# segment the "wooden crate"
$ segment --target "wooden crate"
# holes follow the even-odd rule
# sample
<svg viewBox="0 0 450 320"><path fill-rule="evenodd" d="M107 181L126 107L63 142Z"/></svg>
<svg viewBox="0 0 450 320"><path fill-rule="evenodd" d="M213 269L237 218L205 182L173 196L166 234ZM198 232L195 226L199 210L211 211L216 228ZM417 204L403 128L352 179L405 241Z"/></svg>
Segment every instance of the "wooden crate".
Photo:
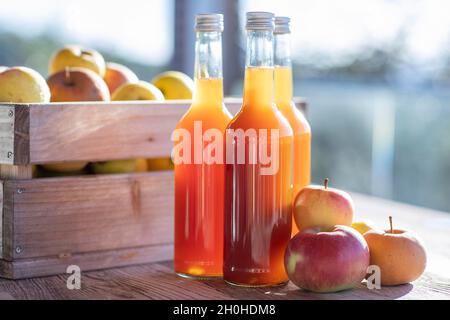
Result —
<svg viewBox="0 0 450 320"><path fill-rule="evenodd" d="M173 128L189 106L189 101L170 102L82 103L21 105L3 104L0 108L0 277L16 279L65 273L68 265L77 265L84 271L160 261L172 259L173 241L173 172L169 171L108 175L90 175L71 177L33 178L32 165L49 163L73 161L100 161L126 159L170 157L172 145L170 138ZM231 112L235 112L240 108L241 100L227 99L226 103ZM305 110L305 103L299 100L298 105Z"/></svg>

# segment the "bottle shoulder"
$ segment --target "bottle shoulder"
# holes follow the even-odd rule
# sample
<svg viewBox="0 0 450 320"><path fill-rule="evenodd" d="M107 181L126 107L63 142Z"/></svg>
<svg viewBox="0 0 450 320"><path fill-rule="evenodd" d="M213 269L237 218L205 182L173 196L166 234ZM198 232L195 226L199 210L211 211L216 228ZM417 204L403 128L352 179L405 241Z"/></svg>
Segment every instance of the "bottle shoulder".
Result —
<svg viewBox="0 0 450 320"><path fill-rule="evenodd" d="M309 123L303 112L297 108L294 102L290 104L286 105L277 105L280 111L286 118L294 131L294 135L298 134L311 133L311 128Z"/></svg>
<svg viewBox="0 0 450 320"><path fill-rule="evenodd" d="M280 136L292 136L293 132L291 127L289 123L278 109L274 106L261 108L249 107L244 105L231 121L227 128L228 129L241 129L245 130L249 129L253 129L257 130L262 129L280 129Z"/></svg>
<svg viewBox="0 0 450 320"><path fill-rule="evenodd" d="M195 121L201 121L203 125L203 128L216 128L222 130L228 125L232 118L231 114L225 106L226 105L222 105L222 107L216 106L209 108L195 106L191 106L181 118L177 124L176 128L190 128Z"/></svg>

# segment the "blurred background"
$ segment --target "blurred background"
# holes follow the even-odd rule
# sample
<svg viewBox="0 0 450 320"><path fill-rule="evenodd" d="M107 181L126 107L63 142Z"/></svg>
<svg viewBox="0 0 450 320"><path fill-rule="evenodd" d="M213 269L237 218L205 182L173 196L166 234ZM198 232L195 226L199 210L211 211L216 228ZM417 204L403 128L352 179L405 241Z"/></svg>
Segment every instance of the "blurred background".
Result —
<svg viewBox="0 0 450 320"><path fill-rule="evenodd" d="M138 74L141 79L149 80L160 71L171 69L183 71L192 76L193 70L193 18L196 13L221 12L225 15L224 53L226 94L237 96L242 94L244 26L245 11L253 10L271 11L279 15L289 15L292 19L295 94L306 98L310 105L309 118L313 132L313 180L318 183L328 176L336 187L450 212L450 1L428 0L316 0L312 1L266 0L136 0L118 1L96 0L28 0L0 0L0 65L23 65L36 69L46 76L48 61L53 51L66 44L79 44L100 50L107 60L125 64Z"/></svg>

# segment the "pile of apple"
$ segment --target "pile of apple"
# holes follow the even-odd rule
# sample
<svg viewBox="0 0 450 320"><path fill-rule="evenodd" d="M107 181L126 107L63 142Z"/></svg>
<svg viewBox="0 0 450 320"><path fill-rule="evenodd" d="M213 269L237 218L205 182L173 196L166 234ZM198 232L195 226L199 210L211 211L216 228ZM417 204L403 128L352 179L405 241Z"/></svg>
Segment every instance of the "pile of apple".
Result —
<svg viewBox="0 0 450 320"><path fill-rule="evenodd" d="M421 276L425 269L426 263L426 253L423 245L419 238L409 231L397 230L392 227L392 217L390 229L386 230L379 230L365 223L353 223L354 205L351 197L346 192L328 187L328 178L323 186L309 186L301 190L294 201L294 218L299 230L298 234L291 239L285 252L285 267L291 281L300 288L315 292L336 292L353 288L357 286L366 278L369 265L379 266L381 273L381 285L399 285L414 281Z"/></svg>
<svg viewBox="0 0 450 320"><path fill-rule="evenodd" d="M102 55L98 51L78 46L66 46L55 53L51 58L49 64L49 75L47 82L38 72L26 67L0 67L0 102L17 103L81 102L94 101L111 101L162 100L191 99L194 85L193 80L185 74L175 71L169 71L158 75L150 82L139 80L135 73L125 66L116 63L106 62ZM94 173L120 173L167 169L173 167L169 159L138 159L136 160L122 160L91 163L90 167ZM70 162L66 163L49 164L42 166L45 170L64 174L73 173L80 173L89 164L85 162Z"/></svg>

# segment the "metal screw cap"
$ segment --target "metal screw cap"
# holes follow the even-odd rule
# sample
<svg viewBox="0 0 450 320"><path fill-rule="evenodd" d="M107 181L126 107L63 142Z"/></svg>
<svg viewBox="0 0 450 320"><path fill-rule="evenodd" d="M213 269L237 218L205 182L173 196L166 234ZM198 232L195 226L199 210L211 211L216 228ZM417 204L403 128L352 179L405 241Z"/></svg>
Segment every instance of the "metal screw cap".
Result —
<svg viewBox="0 0 450 320"><path fill-rule="evenodd" d="M222 14L198 14L195 19L195 30L198 32L223 32L224 28L224 18Z"/></svg>
<svg viewBox="0 0 450 320"><path fill-rule="evenodd" d="M274 14L269 12L247 12L246 16L247 20L246 27L247 30L264 31L273 31L274 27Z"/></svg>
<svg viewBox="0 0 450 320"><path fill-rule="evenodd" d="M290 27L290 18L288 17L277 16L276 18L275 16L275 25L274 34L286 34L291 32Z"/></svg>

